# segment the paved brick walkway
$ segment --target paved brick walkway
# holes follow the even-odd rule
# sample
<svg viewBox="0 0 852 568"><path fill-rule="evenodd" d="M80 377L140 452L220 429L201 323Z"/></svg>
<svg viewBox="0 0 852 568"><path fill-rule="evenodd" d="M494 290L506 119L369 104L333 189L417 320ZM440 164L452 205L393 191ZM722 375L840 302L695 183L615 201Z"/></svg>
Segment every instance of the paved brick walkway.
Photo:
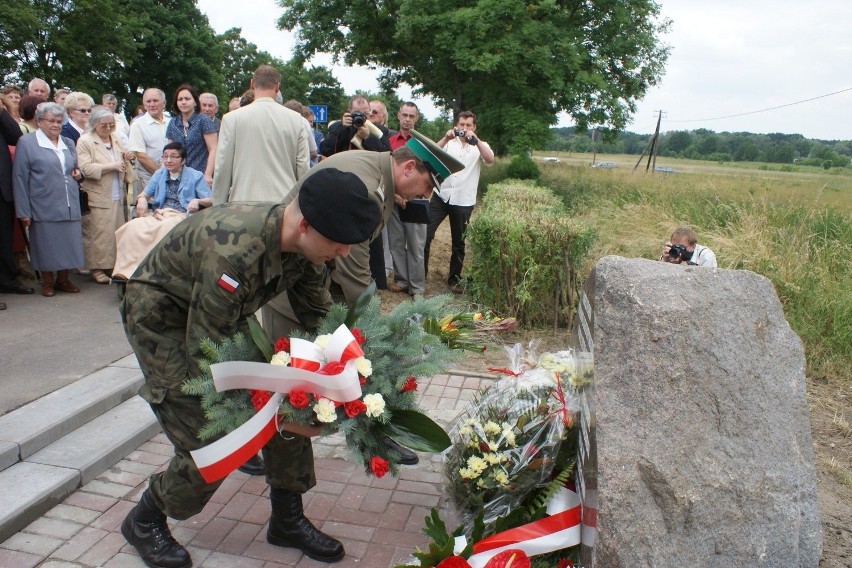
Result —
<svg viewBox="0 0 852 568"><path fill-rule="evenodd" d="M448 527L456 527L456 516L444 495L441 457L422 453L419 466L403 466L399 477L378 479L366 476L349 457L340 435L314 439L318 485L304 496L306 515L323 531L343 541L347 555L336 567L388 568L407 561L416 547L424 547L428 539L421 533L424 518L432 507L439 507ZM0 545L0 567L88 568L92 567L129 568L145 566L133 547L127 544L118 527L146 487L148 476L162 468L172 455L172 447L164 435L159 433L96 479L79 489L57 506ZM238 568L309 567L328 566L303 556L298 550L267 545L265 538L270 509L266 478L249 476L236 470L229 476L201 513L185 521L170 522L175 537L189 549L196 568ZM420 404L434 420L446 427L478 389L492 382L488 377L453 375L439 375L420 384Z"/></svg>

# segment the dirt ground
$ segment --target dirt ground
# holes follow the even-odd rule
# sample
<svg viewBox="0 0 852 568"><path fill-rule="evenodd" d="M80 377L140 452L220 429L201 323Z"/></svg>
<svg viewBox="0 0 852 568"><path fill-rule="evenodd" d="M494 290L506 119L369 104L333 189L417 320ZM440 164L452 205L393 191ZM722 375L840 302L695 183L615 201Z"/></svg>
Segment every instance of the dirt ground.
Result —
<svg viewBox="0 0 852 568"><path fill-rule="evenodd" d="M816 379L808 379L808 400L817 476L817 493L822 525L823 550L820 568L852 568L852 387ZM427 278L426 297L451 293L446 283L450 252L450 237L448 223L444 223L439 229L431 246L430 272ZM540 340L540 352L563 349L569 346L569 330L561 329L555 333L551 330L517 330L502 337L504 344L526 343L534 339ZM482 354L468 353L458 367L466 371L485 373L489 367L505 367L508 361L505 351L497 346L490 347ZM408 295L381 291L382 311L390 311L399 303L408 299Z"/></svg>

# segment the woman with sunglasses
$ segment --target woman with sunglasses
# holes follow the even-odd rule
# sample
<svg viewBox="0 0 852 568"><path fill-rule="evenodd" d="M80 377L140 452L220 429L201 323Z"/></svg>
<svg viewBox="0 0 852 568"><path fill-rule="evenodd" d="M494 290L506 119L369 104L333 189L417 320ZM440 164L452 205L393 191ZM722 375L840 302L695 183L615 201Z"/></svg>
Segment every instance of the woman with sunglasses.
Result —
<svg viewBox="0 0 852 568"><path fill-rule="evenodd" d="M67 95L64 102L64 107L69 119L63 126L61 135L72 140L76 144L81 135L85 134L87 127L88 119L94 105L94 100L88 94L81 92L72 92Z"/></svg>

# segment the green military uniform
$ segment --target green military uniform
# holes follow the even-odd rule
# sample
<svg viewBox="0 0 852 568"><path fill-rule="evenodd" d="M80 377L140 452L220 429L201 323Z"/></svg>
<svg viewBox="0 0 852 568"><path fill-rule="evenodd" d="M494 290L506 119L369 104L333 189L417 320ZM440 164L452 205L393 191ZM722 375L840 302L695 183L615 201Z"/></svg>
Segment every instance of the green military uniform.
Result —
<svg viewBox="0 0 852 568"><path fill-rule="evenodd" d="M291 192L285 199L285 204L295 199L304 181L324 168L334 168L355 174L367 187L370 197L374 199L380 208L382 220L371 238L363 242L352 246L348 257L335 259L335 267L330 272L330 279L340 286L347 304L351 307L363 291L370 285L372 278L369 266L369 244L381 231L393 210L395 190L392 168L392 157L390 152L379 152L352 150L339 153L323 160L296 184ZM262 311L265 329L271 336L287 335L295 328L300 328L295 320L296 310L291 305L293 296L285 292L270 302Z"/></svg>
<svg viewBox="0 0 852 568"><path fill-rule="evenodd" d="M313 329L332 303L323 283L324 267L317 267L301 255L280 252L280 233L285 204L247 204L231 203L199 212L179 224L156 245L127 283L121 308L126 334L137 356L146 381L139 394L148 401L176 451L166 470L151 477L149 487L157 506L170 517L183 520L201 511L221 482L206 484L188 453L214 441L198 439L197 433L206 422L198 397L185 395L179 390L186 379L200 375L201 340L207 337L218 342L248 328L247 321L259 308L281 292L288 291L294 313L307 329ZM310 438L295 435L291 437L274 436L263 450L269 486L302 494L316 484Z"/></svg>

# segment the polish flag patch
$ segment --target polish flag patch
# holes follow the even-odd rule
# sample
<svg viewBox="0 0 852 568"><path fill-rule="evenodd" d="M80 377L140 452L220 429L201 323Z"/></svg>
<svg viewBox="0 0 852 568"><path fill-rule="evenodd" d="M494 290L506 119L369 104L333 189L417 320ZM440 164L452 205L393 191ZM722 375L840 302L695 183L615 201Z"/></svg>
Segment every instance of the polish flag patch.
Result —
<svg viewBox="0 0 852 568"><path fill-rule="evenodd" d="M228 275L223 273L219 279L217 283L221 287L229 292L234 292L238 288L240 284L234 279Z"/></svg>

